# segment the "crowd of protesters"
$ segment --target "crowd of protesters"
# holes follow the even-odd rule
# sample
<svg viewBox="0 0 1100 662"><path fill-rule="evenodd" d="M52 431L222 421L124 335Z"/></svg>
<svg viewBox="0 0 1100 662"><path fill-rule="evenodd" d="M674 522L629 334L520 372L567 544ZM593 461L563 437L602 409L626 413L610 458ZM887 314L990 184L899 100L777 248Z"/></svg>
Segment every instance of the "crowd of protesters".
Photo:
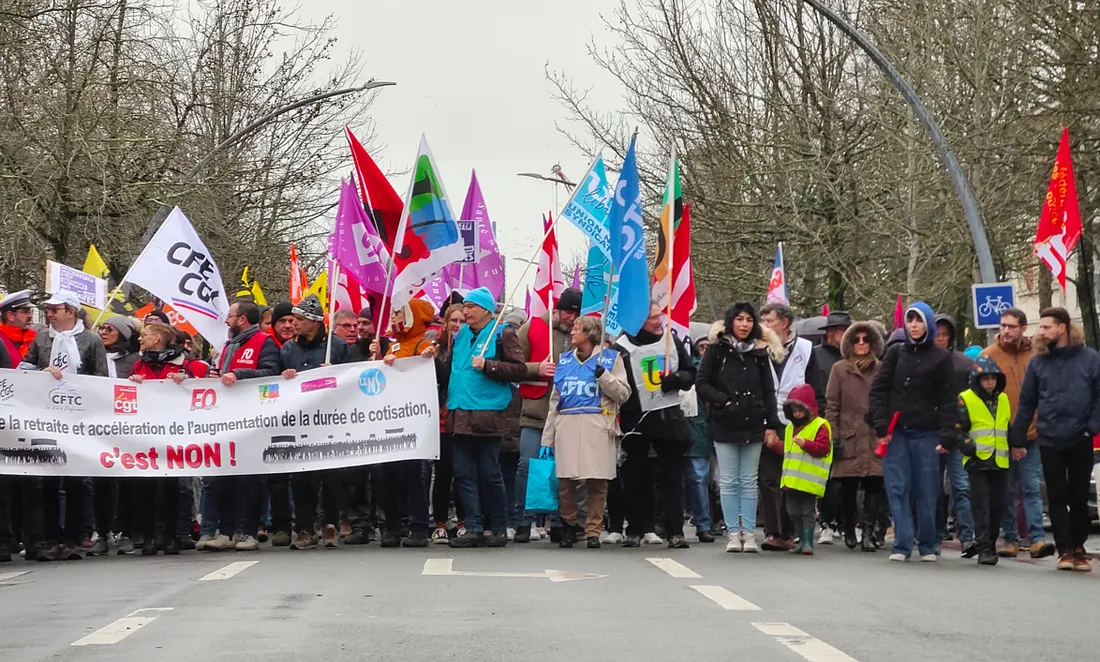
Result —
<svg viewBox="0 0 1100 662"><path fill-rule="evenodd" d="M242 299L230 307L228 342L217 356L201 361L188 338L158 309L141 320L112 313L94 330L75 296L61 291L42 302L48 325L35 331L31 292L17 292L0 299L0 368L101 376L141 383L148 380L218 379L228 388L243 380L280 376L288 380L329 363L428 357L435 361L440 408L440 459L287 474L176 479L0 476L0 560L58 561L111 554L173 555L187 549L253 551L263 543L298 550L379 542L382 547L500 547L548 538L560 547L664 544L673 549L689 548L685 520L700 544L726 537L726 553L788 552L808 556L823 543L871 553L889 546L889 560L936 562L952 521L964 557L991 566L1001 557L1058 555L1058 569L1088 571L1089 482L1098 456L1093 440L1100 432L1100 359L1062 308L1044 309L1033 337L1023 311L1004 310L999 336L976 360L954 348L959 335L955 321L918 302L906 309L903 327L888 335L883 325L836 312L827 316L819 345L799 336L787 305L739 302L694 341L669 330L663 309L655 304L638 334L608 337L599 318L580 316L581 292L567 288L549 312L529 320L519 312L498 317L494 296L479 287L440 311L417 299L391 314L387 331L378 334L371 310L335 312L330 326L316 296L267 308ZM550 512L527 509L530 461L546 454L553 449L560 507ZM1046 540L1040 480L1044 478L1053 543Z"/></svg>

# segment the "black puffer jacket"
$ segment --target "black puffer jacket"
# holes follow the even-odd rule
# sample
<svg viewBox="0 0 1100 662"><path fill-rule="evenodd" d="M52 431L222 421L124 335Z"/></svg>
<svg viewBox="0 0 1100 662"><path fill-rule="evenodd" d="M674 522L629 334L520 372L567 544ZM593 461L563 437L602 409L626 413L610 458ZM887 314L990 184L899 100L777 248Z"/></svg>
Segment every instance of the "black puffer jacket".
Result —
<svg viewBox="0 0 1100 662"><path fill-rule="evenodd" d="M951 353L952 361L952 372L951 389L953 394L957 395L970 388L970 376L974 363L972 359L956 349L957 327L954 317L944 314L937 314L935 318L936 324L945 324L950 330L950 338L947 349Z"/></svg>
<svg viewBox="0 0 1100 662"><path fill-rule="evenodd" d="M1038 412L1037 427L1040 446L1064 448L1078 444L1084 436L1090 438L1100 433L1100 354L1084 345L1083 333L1078 327L1070 326L1070 344L1060 348L1048 346L1036 337L1037 354L1029 362L1021 389L1018 409L1015 413L1010 431L1010 443L1021 446L1033 417Z"/></svg>
<svg viewBox="0 0 1100 662"><path fill-rule="evenodd" d="M953 365L950 353L930 343L915 344L908 342L890 346L870 390L870 412L874 430L879 437L885 436L894 413L900 411L897 429L939 430L943 436L953 434L955 422L957 393L952 390Z"/></svg>
<svg viewBox="0 0 1100 662"><path fill-rule="evenodd" d="M703 402L709 405L708 425L711 437L715 442L740 443L762 442L765 429L781 430L781 426L778 418L775 388L771 373L767 339L756 340L754 349L743 353L735 348L732 337L726 333L724 322L716 322L709 335L710 343L702 359L696 381L696 390ZM778 340L772 335L774 342L778 345Z"/></svg>
<svg viewBox="0 0 1100 662"><path fill-rule="evenodd" d="M663 440L684 446L685 451L692 443L691 428L680 407L672 407L643 413L640 406L637 389L632 371L628 367L627 374L631 390L630 399L620 407L620 427L624 435L634 432L645 438ZM680 390L689 390L695 381L696 370L690 354L681 340L673 333L672 338L675 349L678 355L678 371L662 377L662 383L671 383ZM653 334L642 329L636 336L624 336L636 346L650 345L662 339L663 335ZM613 348L621 353L625 365L630 366L630 356L628 350L616 344Z"/></svg>

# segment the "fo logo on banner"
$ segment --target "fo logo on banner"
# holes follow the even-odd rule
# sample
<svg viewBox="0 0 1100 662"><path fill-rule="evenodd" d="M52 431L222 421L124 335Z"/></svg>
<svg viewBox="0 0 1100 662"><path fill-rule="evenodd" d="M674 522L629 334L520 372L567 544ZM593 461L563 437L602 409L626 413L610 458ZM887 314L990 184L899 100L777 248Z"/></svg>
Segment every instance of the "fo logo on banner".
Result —
<svg viewBox="0 0 1100 662"><path fill-rule="evenodd" d="M261 403L265 403L272 402L279 398L279 384L263 384L258 386L258 392Z"/></svg>
<svg viewBox="0 0 1100 662"><path fill-rule="evenodd" d="M201 410L209 410L214 408L217 403L217 394L215 390L211 389L195 389L192 391L190 411Z"/></svg>
<svg viewBox="0 0 1100 662"><path fill-rule="evenodd" d="M124 385L114 385L114 398L113 413L116 415L136 415L138 412L138 394L136 386Z"/></svg>
<svg viewBox="0 0 1100 662"><path fill-rule="evenodd" d="M360 373L358 380L358 385L360 389L365 395L372 396L380 395L384 390L386 386L386 380L384 374L379 370L375 368L369 368Z"/></svg>

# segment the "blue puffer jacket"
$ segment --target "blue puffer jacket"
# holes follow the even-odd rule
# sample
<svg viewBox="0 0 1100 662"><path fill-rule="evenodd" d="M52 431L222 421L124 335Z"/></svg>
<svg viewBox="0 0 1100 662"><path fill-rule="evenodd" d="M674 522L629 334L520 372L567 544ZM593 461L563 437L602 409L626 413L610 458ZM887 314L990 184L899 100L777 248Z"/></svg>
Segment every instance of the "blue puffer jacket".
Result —
<svg viewBox="0 0 1100 662"><path fill-rule="evenodd" d="M1040 446L1066 448L1100 433L1100 354L1084 345L1083 334L1079 328L1070 326L1070 343L1064 347L1048 347L1037 341L1038 352L1029 362L1021 389L1018 409L1015 413L1010 433L1010 441L1015 445L1023 445L1032 417L1038 412L1037 427Z"/></svg>

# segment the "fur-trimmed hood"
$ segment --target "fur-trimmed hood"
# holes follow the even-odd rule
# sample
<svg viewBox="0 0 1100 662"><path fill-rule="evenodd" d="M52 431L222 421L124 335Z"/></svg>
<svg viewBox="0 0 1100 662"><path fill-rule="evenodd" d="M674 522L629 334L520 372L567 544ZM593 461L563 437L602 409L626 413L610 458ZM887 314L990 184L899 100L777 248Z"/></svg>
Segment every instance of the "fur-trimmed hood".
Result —
<svg viewBox="0 0 1100 662"><path fill-rule="evenodd" d="M848 328L841 340L840 349L842 356L846 359L851 359L854 355L854 339L857 334L862 333L866 334L869 338L871 342L871 349L874 356L881 358L885 352L884 341L882 336L869 321L861 321L855 323Z"/></svg>
<svg viewBox="0 0 1100 662"><path fill-rule="evenodd" d="M1072 323L1069 326L1069 341L1068 346L1081 346L1085 344L1085 338L1083 330L1080 326ZM1049 353L1050 349L1048 341L1040 335L1036 335L1032 339L1033 344L1038 354L1045 354Z"/></svg>
<svg viewBox="0 0 1100 662"><path fill-rule="evenodd" d="M776 334L766 327L761 326L762 338L755 341L756 349L767 351L771 360L776 363L782 363L786 355L786 350ZM732 337L725 332L726 323L720 319L712 324L707 337L712 344L718 342L724 338L728 338L728 342L732 342Z"/></svg>

